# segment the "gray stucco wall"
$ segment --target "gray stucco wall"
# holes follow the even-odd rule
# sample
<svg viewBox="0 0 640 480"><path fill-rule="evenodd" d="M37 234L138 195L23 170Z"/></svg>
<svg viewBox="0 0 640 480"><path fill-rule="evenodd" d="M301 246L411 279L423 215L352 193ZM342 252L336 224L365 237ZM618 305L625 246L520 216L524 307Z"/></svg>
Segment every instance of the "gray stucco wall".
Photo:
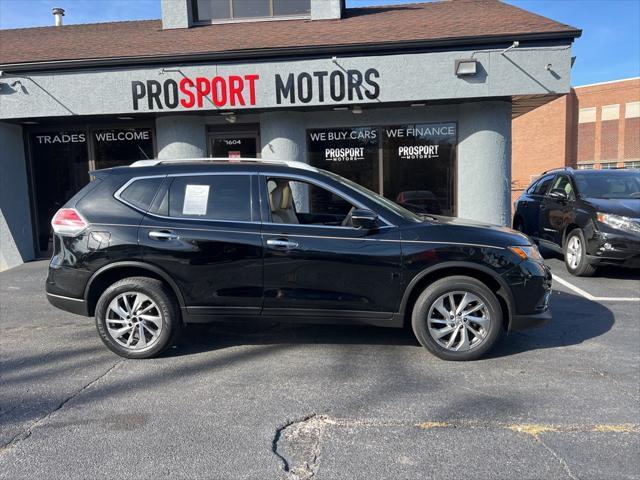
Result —
<svg viewBox="0 0 640 480"><path fill-rule="evenodd" d="M339 57L334 61L330 58L308 60L217 64L194 66L139 68L88 71L84 70L14 76L7 72L1 81L15 87L7 87L2 99L1 119L8 119L84 115L124 115L151 111L164 114L183 111L215 112L219 110L249 111L257 109L274 109L289 110L301 107L343 105L347 104L376 105L392 102L415 102L437 100L486 99L516 95L542 95L569 92L571 45L559 45L533 48L519 48L502 55L499 50L453 51L379 56ZM138 110L134 110L132 82L157 82L161 85L168 81L180 82L185 76L190 78L203 77L209 79L216 76L225 78L245 75L258 75L255 85L255 105L249 105L248 83L245 83L245 105L231 105L228 94L227 103L216 109L209 96L202 101L202 106L186 107L179 103L174 109L168 109L165 99L161 109L154 101L149 107L149 95L137 102ZM324 95L320 95L318 80L312 80L312 94L307 104L302 102L297 94L292 105L290 96L283 95L278 99L276 84L277 75L286 82L290 75L306 74L321 71L343 75L346 70L357 70L363 74L370 69L376 69L379 92L378 97L359 99L354 93L350 101L347 95L335 102L327 92L329 81L324 81ZM457 77L454 71L455 59L474 57L479 61L479 73L472 77ZM553 65L550 71L544 67L548 64Z"/></svg>
<svg viewBox="0 0 640 480"><path fill-rule="evenodd" d="M34 258L32 230L26 168L23 143L22 127L0 122L0 249L0 271L11 268Z"/></svg>
<svg viewBox="0 0 640 480"><path fill-rule="evenodd" d="M335 19L341 18L342 10L342 0L311 0L311 16L312 20Z"/></svg>
<svg viewBox="0 0 640 480"><path fill-rule="evenodd" d="M192 25L192 10L191 6L192 0L161 0L162 22L163 29L187 28Z"/></svg>
<svg viewBox="0 0 640 480"><path fill-rule="evenodd" d="M458 169L457 181L458 195L458 216L500 225L511 225L511 102L495 102L463 103L460 108L461 120L459 124Z"/></svg>
<svg viewBox="0 0 640 480"><path fill-rule="evenodd" d="M158 159L164 159L197 158L207 156L207 151L205 129L204 116L173 116L159 117L156 121L156 133L158 153Z"/></svg>

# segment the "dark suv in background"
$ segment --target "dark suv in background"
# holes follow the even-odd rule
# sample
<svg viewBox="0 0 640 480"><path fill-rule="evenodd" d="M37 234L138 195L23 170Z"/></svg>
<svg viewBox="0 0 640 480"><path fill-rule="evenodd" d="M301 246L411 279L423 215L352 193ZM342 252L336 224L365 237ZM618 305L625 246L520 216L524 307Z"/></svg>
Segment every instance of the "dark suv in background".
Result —
<svg viewBox="0 0 640 480"><path fill-rule="evenodd" d="M548 307L552 276L528 237L505 227L489 226L442 217L421 217L342 177L296 162L206 160L173 162L143 161L133 165L94 172L95 180L78 193L53 217L54 251L46 284L47 297L54 306L82 315L95 316L98 331L106 346L127 358L149 358L169 346L183 323L212 321L234 317L316 322L356 322L397 328L410 321L420 343L440 358L455 360L475 359L490 349L502 331L534 325L550 318Z"/></svg>
<svg viewBox="0 0 640 480"><path fill-rule="evenodd" d="M640 268L640 170L576 170L566 168L543 173L516 201L513 227L532 237L543 246L563 253L566 267L571 274L578 276L588 276L594 273L598 265L615 265Z"/></svg>

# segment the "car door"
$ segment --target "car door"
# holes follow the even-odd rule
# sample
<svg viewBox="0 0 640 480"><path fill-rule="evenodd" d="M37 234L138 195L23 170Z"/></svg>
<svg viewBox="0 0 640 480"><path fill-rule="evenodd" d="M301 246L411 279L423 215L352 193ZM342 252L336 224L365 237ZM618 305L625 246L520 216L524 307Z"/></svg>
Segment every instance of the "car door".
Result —
<svg viewBox="0 0 640 480"><path fill-rule="evenodd" d="M539 221L541 233L541 239L546 242L558 246L562 246L562 236L567 225L573 222L574 214L575 194L571 178L566 173L560 173L555 176L550 187L543 198L539 214Z"/></svg>
<svg viewBox="0 0 640 480"><path fill-rule="evenodd" d="M249 173L223 173L192 174L168 176L156 197L150 210L139 228L139 242L142 248L143 260L162 269L172 277L181 289L190 315L243 314L259 314L262 304L263 281L262 256L257 186L257 177Z"/></svg>
<svg viewBox="0 0 640 480"><path fill-rule="evenodd" d="M539 213L545 193L554 177L553 175L547 175L536 181L518 201L518 212L523 220L523 232L534 237L539 238L541 234L539 226Z"/></svg>
<svg viewBox="0 0 640 480"><path fill-rule="evenodd" d="M397 311L401 290L401 252L399 229L380 218L378 228L366 231L352 227L347 217L352 208L365 208L334 185L291 175L274 175L262 174L260 178L260 191L262 196L263 214L262 238L264 250L264 315L297 315L303 317L365 317L370 321L376 319L387 320Z"/></svg>

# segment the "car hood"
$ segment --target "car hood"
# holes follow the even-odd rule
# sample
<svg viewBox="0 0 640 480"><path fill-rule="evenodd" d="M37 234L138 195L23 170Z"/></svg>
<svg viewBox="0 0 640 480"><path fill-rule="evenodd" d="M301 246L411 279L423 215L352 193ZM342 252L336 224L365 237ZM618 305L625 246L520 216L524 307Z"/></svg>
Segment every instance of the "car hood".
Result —
<svg viewBox="0 0 640 480"><path fill-rule="evenodd" d="M640 199L611 199L589 198L584 198L583 200L591 205L597 212L607 213L634 218L640 218Z"/></svg>
<svg viewBox="0 0 640 480"><path fill-rule="evenodd" d="M467 219L430 215L423 222L405 230L402 235L402 240L427 241L434 241L446 243L456 243L504 248L509 246L534 244L532 240L526 235L507 227Z"/></svg>

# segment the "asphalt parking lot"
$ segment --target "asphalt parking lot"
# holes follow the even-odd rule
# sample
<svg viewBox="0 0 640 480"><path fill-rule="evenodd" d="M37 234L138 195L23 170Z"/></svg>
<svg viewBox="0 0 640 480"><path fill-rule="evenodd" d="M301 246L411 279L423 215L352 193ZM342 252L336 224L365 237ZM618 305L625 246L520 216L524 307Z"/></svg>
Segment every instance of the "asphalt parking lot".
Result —
<svg viewBox="0 0 640 480"><path fill-rule="evenodd" d="M547 259L556 277L552 299L554 321L540 328L508 335L488 358L470 363L450 363L435 359L419 346L409 331L355 326L207 325L188 328L177 345L161 358L141 361L121 359L102 346L92 320L58 311L48 305L42 291L47 262L34 262L0 274L0 479L127 478L288 479L441 479L456 478L493 479L640 479L640 301L640 276L635 272L606 269L593 279L570 278L557 258Z"/></svg>

